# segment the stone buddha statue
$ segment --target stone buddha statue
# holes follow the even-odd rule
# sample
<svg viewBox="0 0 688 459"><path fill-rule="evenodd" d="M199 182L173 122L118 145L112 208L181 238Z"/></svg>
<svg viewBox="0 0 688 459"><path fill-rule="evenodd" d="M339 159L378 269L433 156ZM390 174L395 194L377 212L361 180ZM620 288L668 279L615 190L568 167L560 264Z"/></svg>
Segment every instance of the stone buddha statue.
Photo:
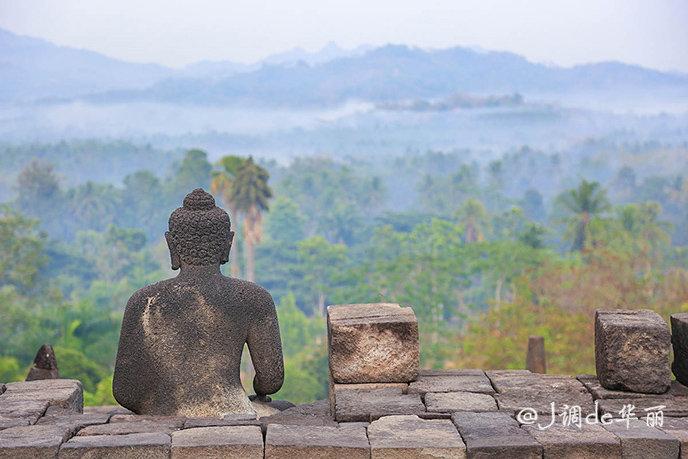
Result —
<svg viewBox="0 0 688 459"><path fill-rule="evenodd" d="M140 289L129 299L124 315L113 381L113 396L124 407L138 414L194 416L222 416L226 414L250 414L255 412L240 382L240 363L244 344L248 347L255 371L253 387L259 400L279 390L283 382L284 370L279 328L273 299L265 289L251 282L224 276L220 269L221 264L228 262L233 235L228 214L216 206L213 197L201 189L196 189L185 197L183 205L172 213L169 220L169 231L165 234L174 270L180 269L178 276Z"/></svg>

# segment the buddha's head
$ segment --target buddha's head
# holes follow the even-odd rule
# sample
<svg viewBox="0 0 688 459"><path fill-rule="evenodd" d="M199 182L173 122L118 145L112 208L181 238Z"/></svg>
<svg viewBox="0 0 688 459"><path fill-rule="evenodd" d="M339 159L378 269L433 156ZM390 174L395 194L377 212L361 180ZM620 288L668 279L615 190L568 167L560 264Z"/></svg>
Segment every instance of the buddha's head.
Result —
<svg viewBox="0 0 688 459"><path fill-rule="evenodd" d="M213 196L199 188L190 193L183 199L183 206L173 211L169 219L169 230L165 234L170 252L172 269L179 269L182 265L202 266L219 265L228 262L230 250L234 234L232 230L229 215L222 209L216 206Z"/></svg>

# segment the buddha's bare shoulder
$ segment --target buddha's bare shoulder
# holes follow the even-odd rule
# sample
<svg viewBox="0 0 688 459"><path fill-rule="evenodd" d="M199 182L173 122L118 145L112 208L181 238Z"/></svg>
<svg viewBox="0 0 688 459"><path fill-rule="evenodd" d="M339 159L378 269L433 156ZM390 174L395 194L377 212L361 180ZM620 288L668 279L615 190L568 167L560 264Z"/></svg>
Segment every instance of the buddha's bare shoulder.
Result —
<svg viewBox="0 0 688 459"><path fill-rule="evenodd" d="M273 306L273 301L272 297L266 289L253 282L241 279L230 277L224 277L226 284L226 288L230 289L230 291L241 298L245 299L246 303L251 303L257 305Z"/></svg>

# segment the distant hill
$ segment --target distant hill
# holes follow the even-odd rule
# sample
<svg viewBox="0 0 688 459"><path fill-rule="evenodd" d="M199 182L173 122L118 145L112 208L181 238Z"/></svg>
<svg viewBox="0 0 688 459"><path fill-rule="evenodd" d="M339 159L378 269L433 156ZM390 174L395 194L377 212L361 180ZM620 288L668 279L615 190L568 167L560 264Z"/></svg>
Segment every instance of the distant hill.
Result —
<svg viewBox="0 0 688 459"><path fill-rule="evenodd" d="M136 64L115 60L94 52L57 46L43 40L18 36L0 29L0 101L84 99L104 103L144 101L199 105L245 105L278 107L331 106L354 100L382 103L420 100L444 99L460 94L489 96L519 93L530 99L539 95L580 95L594 97L682 100L688 99L688 75L667 73L616 62L597 63L566 68L533 63L513 53L484 51L459 47L440 50L426 50L399 45L389 45L377 48L360 47L353 50L344 50L331 43L316 52L308 52L298 48L271 56L256 64L246 65L223 61L204 61L176 70L153 64Z"/></svg>
<svg viewBox="0 0 688 459"><path fill-rule="evenodd" d="M172 75L173 70L155 64L137 64L116 60L95 52L84 50L58 46L44 40L16 35L0 28L0 101L73 97L91 93L120 89L137 89L144 88Z"/></svg>
<svg viewBox="0 0 688 459"><path fill-rule="evenodd" d="M92 99L103 102L122 101L152 101L204 105L243 104L273 106L325 106L339 104L352 99L379 103L421 98L443 98L457 93L487 95L520 93L528 96L543 94L613 94L618 96L655 95L659 97L688 97L688 75L665 73L636 66L613 62L584 65L568 68L533 63L518 55L504 52L483 52L461 47L432 51L395 45L389 45L371 50L361 55L338 58L319 64L310 65L302 61L288 65L264 65L260 68L219 79L170 78L143 90L119 91L98 95Z"/></svg>

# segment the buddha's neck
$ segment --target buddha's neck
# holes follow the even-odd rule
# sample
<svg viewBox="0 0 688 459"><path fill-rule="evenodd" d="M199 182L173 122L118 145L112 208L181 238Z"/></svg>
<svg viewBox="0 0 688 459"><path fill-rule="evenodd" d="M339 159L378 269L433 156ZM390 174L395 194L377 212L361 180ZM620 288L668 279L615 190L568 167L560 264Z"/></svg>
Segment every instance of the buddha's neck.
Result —
<svg viewBox="0 0 688 459"><path fill-rule="evenodd" d="M220 264L204 266L199 266L182 264L180 271L179 277L209 277L217 275L221 275Z"/></svg>

